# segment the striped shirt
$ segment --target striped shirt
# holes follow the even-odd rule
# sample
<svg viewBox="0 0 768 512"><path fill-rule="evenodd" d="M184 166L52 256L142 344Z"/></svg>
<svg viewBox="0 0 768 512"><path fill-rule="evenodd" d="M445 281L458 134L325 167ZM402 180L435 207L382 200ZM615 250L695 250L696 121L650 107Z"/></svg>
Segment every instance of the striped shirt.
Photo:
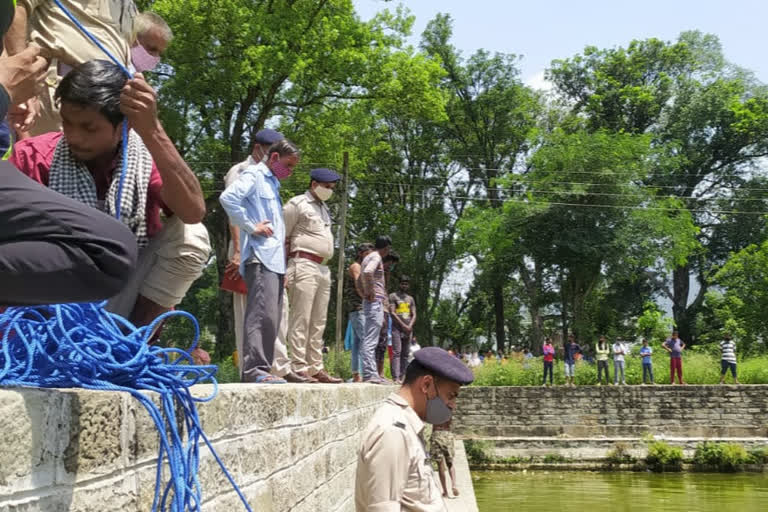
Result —
<svg viewBox="0 0 768 512"><path fill-rule="evenodd" d="M720 344L722 355L721 360L729 362L736 363L735 346L735 342L732 340L722 340Z"/></svg>

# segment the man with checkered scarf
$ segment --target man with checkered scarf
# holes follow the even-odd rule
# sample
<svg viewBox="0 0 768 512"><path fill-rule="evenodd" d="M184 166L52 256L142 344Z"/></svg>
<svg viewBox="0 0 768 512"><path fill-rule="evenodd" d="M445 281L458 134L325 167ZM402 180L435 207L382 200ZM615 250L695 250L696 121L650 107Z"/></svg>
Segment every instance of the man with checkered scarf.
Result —
<svg viewBox="0 0 768 512"><path fill-rule="evenodd" d="M158 120L156 93L139 73L129 80L116 64L95 59L68 73L58 86L55 97L59 101L64 132L53 132L16 142L11 162L22 172L34 180L70 198L114 216L119 208L121 221L133 232L139 251L139 265L125 288L109 301L108 309L125 316L138 325L145 325L180 302L193 282L201 275L210 253L208 234L201 222L205 214L205 204L199 181L181 157ZM122 137L122 121L128 121L127 170L121 184L123 142Z"/></svg>

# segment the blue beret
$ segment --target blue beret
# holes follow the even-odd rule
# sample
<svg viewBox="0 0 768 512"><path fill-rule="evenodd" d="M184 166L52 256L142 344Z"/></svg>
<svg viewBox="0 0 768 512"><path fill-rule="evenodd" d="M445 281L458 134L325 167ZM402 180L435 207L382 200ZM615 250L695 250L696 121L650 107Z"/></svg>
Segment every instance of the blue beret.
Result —
<svg viewBox="0 0 768 512"><path fill-rule="evenodd" d="M441 348L435 347L427 347L417 350L414 354L414 359L420 363L425 368L432 371L439 377L464 385L470 384L474 379L472 371L457 358Z"/></svg>
<svg viewBox="0 0 768 512"><path fill-rule="evenodd" d="M254 137L254 143L262 145L271 145L285 139L284 135L281 133L271 129L261 129Z"/></svg>
<svg viewBox="0 0 768 512"><path fill-rule="evenodd" d="M310 175L311 179L318 182L323 183L331 183L336 182L340 180L340 175L333 171L329 169L325 168L319 168L311 170Z"/></svg>

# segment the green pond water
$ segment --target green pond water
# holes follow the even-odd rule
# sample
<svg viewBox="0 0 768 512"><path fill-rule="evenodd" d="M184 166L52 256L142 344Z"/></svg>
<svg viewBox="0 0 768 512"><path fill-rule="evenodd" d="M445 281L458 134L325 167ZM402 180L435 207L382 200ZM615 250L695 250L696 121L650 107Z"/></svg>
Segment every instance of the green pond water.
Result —
<svg viewBox="0 0 768 512"><path fill-rule="evenodd" d="M659 474L622 472L557 472L537 471L519 472L477 471L473 474L473 483L480 512L624 512L768 512L768 475L750 473L728 474L672 473Z"/></svg>

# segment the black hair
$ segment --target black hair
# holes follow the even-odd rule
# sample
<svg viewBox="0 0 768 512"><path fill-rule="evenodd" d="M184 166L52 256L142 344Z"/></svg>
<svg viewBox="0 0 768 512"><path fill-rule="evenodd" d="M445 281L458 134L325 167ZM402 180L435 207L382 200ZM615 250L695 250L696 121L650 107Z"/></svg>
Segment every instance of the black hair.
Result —
<svg viewBox="0 0 768 512"><path fill-rule="evenodd" d="M56 90L54 98L57 104L66 103L72 104L82 107L97 109L115 127L124 120L124 116L120 109L120 94L128 79L120 67L112 62L101 60L91 60L70 71L62 80Z"/></svg>
<svg viewBox="0 0 768 512"><path fill-rule="evenodd" d="M400 261L400 257L398 253L394 251L391 251L383 258L383 262L394 262L396 263Z"/></svg>
<svg viewBox="0 0 768 512"><path fill-rule="evenodd" d="M400 278L400 283L407 282L411 283L410 282L410 277L406 275L402 275Z"/></svg>
<svg viewBox="0 0 768 512"><path fill-rule="evenodd" d="M359 254L367 251L374 250L375 248L373 244L366 242L358 245L357 249L357 253Z"/></svg>
<svg viewBox="0 0 768 512"><path fill-rule="evenodd" d="M300 155L300 151L298 147L293 143L287 139L283 139L269 146L268 153L266 154L270 155L277 152L280 158L291 155Z"/></svg>
<svg viewBox="0 0 768 512"><path fill-rule="evenodd" d="M429 375L436 379L439 378L434 371L425 367L415 359L409 363L405 371L405 376L403 381L403 385L408 385L412 384L421 377Z"/></svg>
<svg viewBox="0 0 768 512"><path fill-rule="evenodd" d="M375 248L378 249L383 249L391 246L392 245L392 241L390 237L386 235L381 235L376 238L375 244Z"/></svg>

